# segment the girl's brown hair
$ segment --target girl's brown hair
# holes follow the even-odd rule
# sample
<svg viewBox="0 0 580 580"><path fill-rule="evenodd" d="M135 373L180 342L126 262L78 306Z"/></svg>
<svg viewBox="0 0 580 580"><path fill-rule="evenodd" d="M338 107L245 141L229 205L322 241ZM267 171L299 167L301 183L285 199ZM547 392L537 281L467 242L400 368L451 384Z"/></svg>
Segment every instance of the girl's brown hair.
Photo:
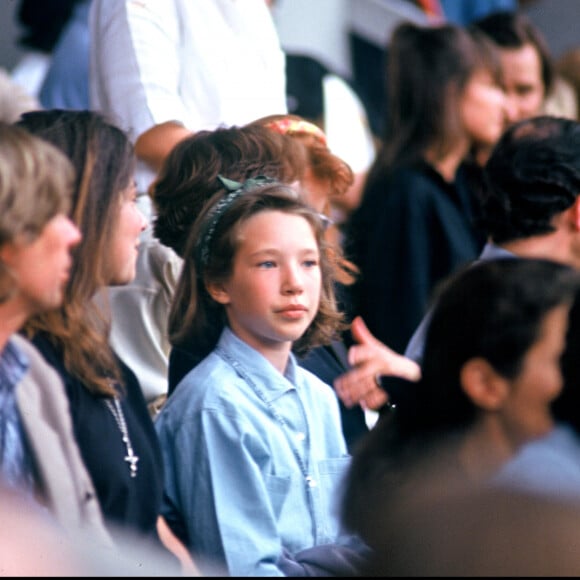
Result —
<svg viewBox="0 0 580 580"><path fill-rule="evenodd" d="M289 187L277 182L257 187L236 198L227 208L217 223L210 242L207 261L200 269L198 260L200 239L215 206L224 196L220 193L210 200L194 225L188 240L183 268L174 297L169 319L170 342L175 346L195 344L199 354L204 357L213 350L227 321L223 306L212 299L206 289L207 282L222 282L231 276L236 253L240 243L239 234L240 226L254 215L266 211L278 211L303 217L312 227L320 252L320 262L322 281L321 301L317 314L304 335L293 344L294 352L302 354L319 345L329 343L345 327L342 314L338 310L334 293L334 268L324 240L324 228L320 215L296 197L296 193Z"/></svg>

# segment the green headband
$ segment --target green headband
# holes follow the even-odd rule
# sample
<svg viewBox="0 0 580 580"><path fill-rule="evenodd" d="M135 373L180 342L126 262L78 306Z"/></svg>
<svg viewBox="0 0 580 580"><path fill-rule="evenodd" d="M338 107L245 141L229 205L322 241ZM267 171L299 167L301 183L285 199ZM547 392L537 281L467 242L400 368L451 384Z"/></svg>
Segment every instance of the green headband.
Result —
<svg viewBox="0 0 580 580"><path fill-rule="evenodd" d="M275 179L261 175L254 178L250 178L242 183L218 175L217 178L228 193L214 205L209 214L201 231L198 243L196 245L196 249L198 268L198 273L208 265L210 246L217 226L222 217L237 198L244 194L255 190L262 186L273 183L278 183Z"/></svg>

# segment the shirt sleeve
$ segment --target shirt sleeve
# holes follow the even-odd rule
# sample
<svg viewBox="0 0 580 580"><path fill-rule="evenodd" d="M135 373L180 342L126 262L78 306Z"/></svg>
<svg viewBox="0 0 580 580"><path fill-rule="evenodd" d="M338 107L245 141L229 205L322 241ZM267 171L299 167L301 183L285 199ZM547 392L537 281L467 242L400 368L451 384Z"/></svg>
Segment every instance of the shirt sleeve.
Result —
<svg viewBox="0 0 580 580"><path fill-rule="evenodd" d="M179 17L175 3L164 0L94 0L90 18L91 40L91 106L112 114L130 135L133 141L146 130L157 124L172 120L180 121L185 118L185 108L178 91L181 62L179 55L180 30Z"/></svg>

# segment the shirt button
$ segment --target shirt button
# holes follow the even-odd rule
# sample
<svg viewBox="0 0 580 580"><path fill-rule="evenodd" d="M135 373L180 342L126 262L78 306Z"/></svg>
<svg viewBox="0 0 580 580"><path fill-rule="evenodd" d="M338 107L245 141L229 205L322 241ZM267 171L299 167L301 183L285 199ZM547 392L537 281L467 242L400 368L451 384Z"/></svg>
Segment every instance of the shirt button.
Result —
<svg viewBox="0 0 580 580"><path fill-rule="evenodd" d="M305 434L301 432L300 432L296 434L296 439L301 442L305 440Z"/></svg>

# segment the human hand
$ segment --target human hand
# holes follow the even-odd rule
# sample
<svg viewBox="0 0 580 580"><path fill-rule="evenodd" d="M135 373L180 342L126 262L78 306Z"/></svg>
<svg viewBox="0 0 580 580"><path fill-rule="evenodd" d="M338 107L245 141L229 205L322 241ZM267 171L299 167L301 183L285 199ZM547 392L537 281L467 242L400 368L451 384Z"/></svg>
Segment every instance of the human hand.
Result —
<svg viewBox="0 0 580 580"><path fill-rule="evenodd" d="M377 339L369 330L360 315L354 319L351 326L351 332L354 340L358 343L349 348L348 359L353 368L334 380L334 387L337 394L346 407L351 407L359 403L363 408L377 410L388 402L388 394L381 388L379 379L383 375L397 376L412 381L418 380L420 376L420 368L415 362L397 353Z"/></svg>

